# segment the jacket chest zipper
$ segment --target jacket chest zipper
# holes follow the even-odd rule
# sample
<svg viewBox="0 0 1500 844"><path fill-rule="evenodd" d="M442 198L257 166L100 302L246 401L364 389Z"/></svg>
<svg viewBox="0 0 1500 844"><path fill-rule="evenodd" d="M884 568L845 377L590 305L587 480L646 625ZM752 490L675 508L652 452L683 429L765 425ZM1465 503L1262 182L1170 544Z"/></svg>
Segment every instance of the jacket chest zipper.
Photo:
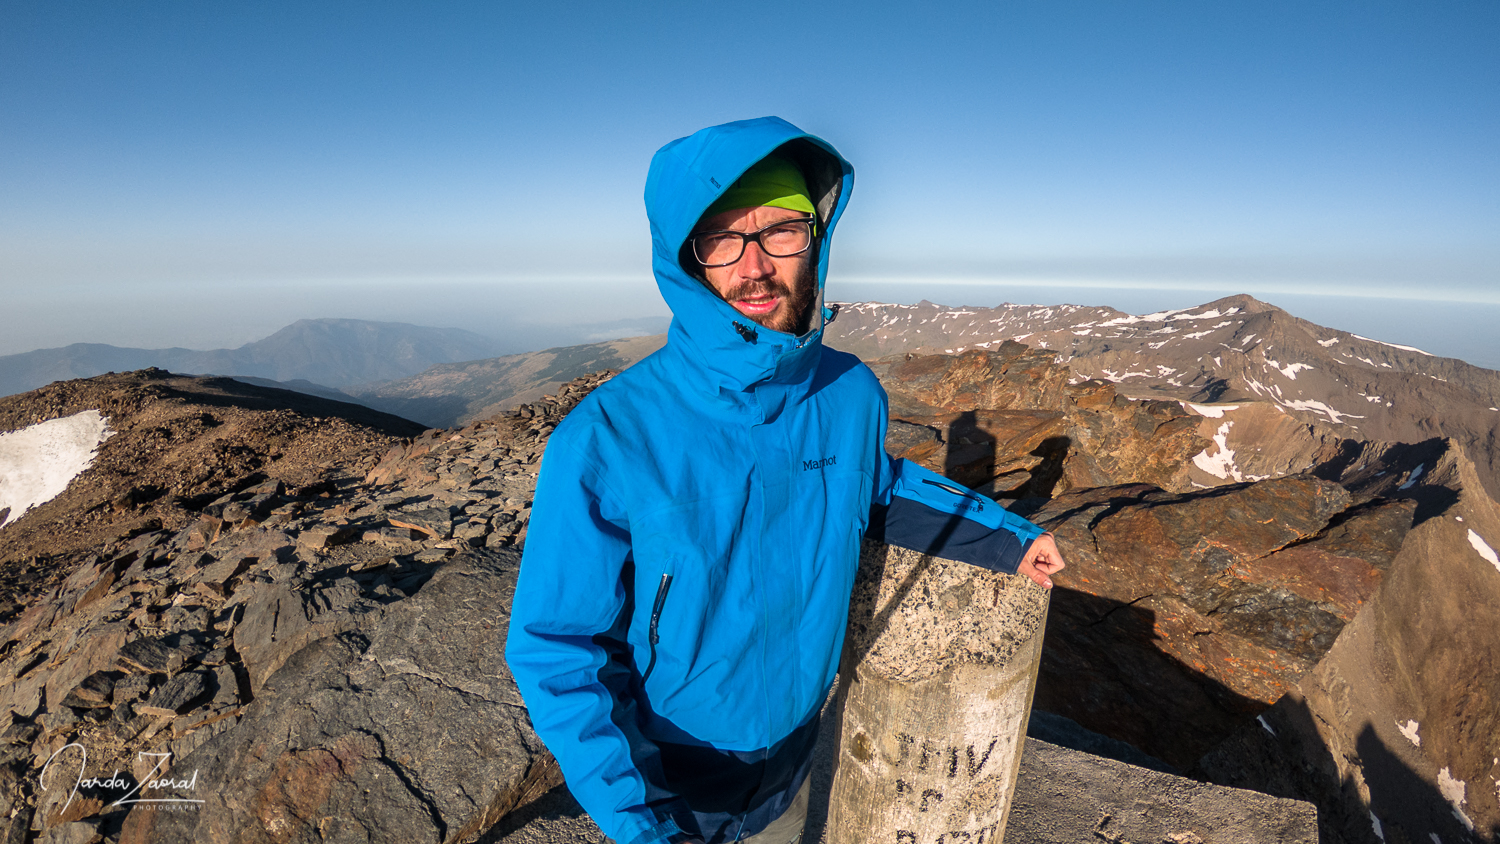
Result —
<svg viewBox="0 0 1500 844"><path fill-rule="evenodd" d="M657 646L659 642L659 635L658 628L661 615L673 575L669 573L664 573L655 597L649 623L648 640L650 648L650 656L647 668L642 677L642 686L648 680L652 673L657 659Z"/></svg>

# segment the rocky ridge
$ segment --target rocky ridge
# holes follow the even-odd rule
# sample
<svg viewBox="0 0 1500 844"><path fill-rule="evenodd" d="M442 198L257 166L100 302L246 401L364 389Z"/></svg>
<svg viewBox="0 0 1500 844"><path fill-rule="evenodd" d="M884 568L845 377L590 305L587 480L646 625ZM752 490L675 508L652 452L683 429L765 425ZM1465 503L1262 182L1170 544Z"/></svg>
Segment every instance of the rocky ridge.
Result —
<svg viewBox="0 0 1500 844"><path fill-rule="evenodd" d="M1500 827L1500 744L1499 708L1484 689L1500 687L1500 634L1463 619L1463 612L1488 618L1500 603L1500 565L1491 558L1500 526L1489 514L1495 506L1463 448L1449 439L1404 444L1355 439L1270 409L1260 423L1283 438L1246 460L1265 475L1238 479L1202 471L1202 463L1220 453L1222 440L1204 437L1233 405L1125 398L1107 381L1070 382L1069 370L1045 352L1007 343L958 355L897 355L871 364L892 399L887 450L986 491L1056 533L1071 565L1056 578L1035 705L1217 782L1318 801L1324 842L1368 840L1378 817L1385 833L1425 830L1451 841ZM1392 747L1395 739L1424 754L1370 751L1372 758L1401 760L1365 769L1358 747ZM1423 669L1425 652L1452 665L1448 677L1463 677L1461 692ZM1286 707L1300 707L1302 730L1267 726ZM1430 732L1423 745L1411 745L1397 727L1411 722ZM1280 766L1324 772L1293 781L1268 774ZM1428 541L1442 523L1472 532ZM1384 619L1381 635L1363 634L1373 619ZM1352 687L1360 688L1361 708L1349 708ZM1265 742L1274 730L1295 743ZM1444 700L1435 721L1420 717ZM1331 664L1348 664L1330 680Z"/></svg>
<svg viewBox="0 0 1500 844"><path fill-rule="evenodd" d="M183 530L224 493L274 481L297 499L310 499L356 483L395 441L422 433L422 426L357 405L330 402L283 390L251 386L230 379L185 377L153 369L54 384L22 395L0 399L0 431L9 431L91 410L104 414L111 435L98 449L92 466L57 496L0 529L0 621L81 565L96 566L102 557L116 557L142 533ZM264 499L253 503L256 518L267 517Z"/></svg>
<svg viewBox="0 0 1500 844"><path fill-rule="evenodd" d="M1500 373L1412 348L1373 340L1305 321L1250 296L1238 295L1184 309L1137 316L1102 307L1004 305L994 308L858 303L844 305L826 333L828 344L870 360L897 354L956 354L1017 341L1050 352L1070 369L1072 382L1096 379L1113 383L1121 393L1135 398L1219 404L1226 452L1248 453L1266 444L1240 420L1241 408L1267 408L1341 437L1365 441L1418 442L1435 437L1452 438L1468 451L1492 497L1500 497ZM1228 475L1231 461L1219 471Z"/></svg>
<svg viewBox="0 0 1500 844"><path fill-rule="evenodd" d="M300 488L250 475L233 477L230 491L201 506L193 520L172 530L147 520L0 625L0 760L0 810L17 842L32 828L47 840L239 840L245 823L302 840L330 801L356 800L345 827L379 837L399 829L406 840L470 840L519 803L556 784L560 776L531 731L502 659L504 622L545 435L580 397L613 373L599 373L519 411L457 431L432 431L390 447L379 462L357 447L340 456L368 470L364 481ZM190 769L245 786L198 789L214 806L200 813L166 812L157 804L115 803L123 797L153 798L152 781L175 781L180 798ZM321 773L335 757L348 778L312 803L301 785L326 786ZM74 793L56 783L85 772L120 772ZM409 755L428 743L464 745L469 755ZM139 378L171 381L183 393L193 380L148 371ZM283 736L279 751L269 750L266 736Z"/></svg>
<svg viewBox="0 0 1500 844"><path fill-rule="evenodd" d="M888 449L978 485L1057 532L1072 562L1053 598L1038 702L1108 736L1126 741L1210 780L1318 802L1323 841L1367 841L1374 835L1481 837L1500 817L1489 791L1495 703L1476 689L1495 688L1500 564L1485 556L1500 519L1461 448L1441 439L1405 446L1308 434L1310 465L1274 468L1259 482L1195 476L1184 469L1214 446L1201 432L1221 405L1129 400L1104 381L1074 383L1050 355L1013 344L956 356L899 356L875 365L893 401ZM369 837L385 823L420 841L468 839L554 783L556 774L500 686L454 679L497 676L503 617L443 638L475 615L475 603L505 605L537 463L553 426L603 374L509 415L393 445L381 460L362 456L366 485L335 485L312 496L265 482L226 492L189 526L140 534L102 557L3 629L0 676L31 692L9 701L7 788L13 819L83 840L260 840L254 830L274 830L276 840L324 840L324 830ZM81 736L97 756L125 761L139 748L173 753L173 770L231 772L238 785L196 816L135 809L124 823L103 804L72 819L35 785L43 756ZM455 765L400 755L409 748L446 747L485 766L489 790L456 781ZM379 712L386 699L424 717L393 718ZM1373 768L1375 740L1399 763ZM483 735L456 728L471 721L494 728ZM258 497L266 518L241 516ZM502 837L530 834L501 819ZM1443 666L1442 678L1420 671L1428 663Z"/></svg>

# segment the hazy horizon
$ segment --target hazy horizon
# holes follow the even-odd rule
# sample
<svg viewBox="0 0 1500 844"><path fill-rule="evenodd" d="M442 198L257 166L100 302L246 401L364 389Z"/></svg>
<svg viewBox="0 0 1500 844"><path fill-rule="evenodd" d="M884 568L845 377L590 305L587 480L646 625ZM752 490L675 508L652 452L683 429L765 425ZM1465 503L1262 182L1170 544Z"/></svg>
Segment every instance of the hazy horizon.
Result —
<svg viewBox="0 0 1500 844"><path fill-rule="evenodd" d="M148 349L179 347L198 350L234 348L265 338L300 319L360 319L469 330L495 340L505 355L664 331L670 314L659 296L632 311L628 304L645 298L642 284L574 282L570 284L518 288L469 282L426 286L420 307L398 293L411 287L407 282L391 282L384 298L364 294L356 307L344 296L265 298L259 310L241 305L230 318L209 302L187 299L158 314L159 323L122 325L113 333L96 332L53 345L26 345L21 339L34 334L27 332L0 338L0 356L87 342ZM913 304L923 299L951 307L1012 304L1109 306L1134 315L1195 306L1242 292L1315 323L1384 342L1415 347L1439 356L1458 358L1477 366L1500 371L1500 345L1493 341L1493 327L1500 324L1500 304L1310 294L1225 288L1216 290L967 282L912 282L868 279L830 281L829 301L873 301ZM31 328L40 334L58 330L39 323Z"/></svg>

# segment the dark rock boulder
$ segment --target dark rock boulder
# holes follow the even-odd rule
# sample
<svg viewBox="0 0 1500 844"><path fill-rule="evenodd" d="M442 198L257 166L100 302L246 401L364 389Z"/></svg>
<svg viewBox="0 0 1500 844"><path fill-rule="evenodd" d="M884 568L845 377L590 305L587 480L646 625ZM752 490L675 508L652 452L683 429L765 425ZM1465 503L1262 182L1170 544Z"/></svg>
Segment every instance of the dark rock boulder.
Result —
<svg viewBox="0 0 1500 844"><path fill-rule="evenodd" d="M243 621L233 631L234 645L245 667L253 695L295 653L315 640L357 629L368 621L363 617L377 607L376 602L360 598L358 589L342 584L319 590L309 589L293 579L256 582L241 589L244 599Z"/></svg>
<svg viewBox="0 0 1500 844"><path fill-rule="evenodd" d="M473 551L444 564L416 595L368 617L358 630L319 639L294 654L262 687L238 725L174 763L172 776L179 781L198 774L197 797L207 800L197 813L167 812L143 805L128 817L121 842L188 842L457 841L487 829L508 811L560 782L555 764L533 732L503 658L506 624L519 558L513 551Z"/></svg>

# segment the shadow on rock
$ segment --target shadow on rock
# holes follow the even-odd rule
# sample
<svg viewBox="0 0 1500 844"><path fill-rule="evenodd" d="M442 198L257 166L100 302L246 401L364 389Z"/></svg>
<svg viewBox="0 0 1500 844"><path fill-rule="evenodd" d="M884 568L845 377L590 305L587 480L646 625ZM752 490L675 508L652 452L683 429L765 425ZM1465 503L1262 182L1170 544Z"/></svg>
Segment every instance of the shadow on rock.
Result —
<svg viewBox="0 0 1500 844"><path fill-rule="evenodd" d="M1473 840L1500 841L1500 828L1471 829L1466 818L1461 818L1449 797L1428 782L1367 723L1356 738L1357 760L1345 759L1328 747L1316 718L1302 699L1288 696L1208 754L1189 773L1197 778L1277 796L1312 801L1318 808L1321 844L1352 844L1378 841L1423 844L1436 840L1455 842Z"/></svg>
<svg viewBox="0 0 1500 844"><path fill-rule="evenodd" d="M1268 705L1240 694L1158 649L1157 613L1146 606L1129 604L1057 586L1052 597L1034 707L1062 715L1091 730L1125 742L1182 770L1188 766Z"/></svg>

